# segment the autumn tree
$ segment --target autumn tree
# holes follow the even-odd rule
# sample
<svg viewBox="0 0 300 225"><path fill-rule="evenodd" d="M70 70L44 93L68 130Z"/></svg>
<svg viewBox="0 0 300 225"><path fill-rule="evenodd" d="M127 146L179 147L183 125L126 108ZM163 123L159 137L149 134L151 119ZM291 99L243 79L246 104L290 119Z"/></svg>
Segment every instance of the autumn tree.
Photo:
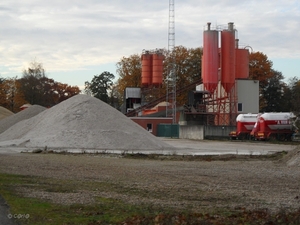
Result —
<svg viewBox="0 0 300 225"><path fill-rule="evenodd" d="M259 98L259 107L260 111L262 111L267 107L268 103L264 95L265 93L265 89L268 84L268 80L274 76L274 72L272 69L272 65L273 65L272 61L270 61L266 55L260 52L254 52L249 55L249 78L255 80L259 80L259 89L260 93Z"/></svg>
<svg viewBox="0 0 300 225"><path fill-rule="evenodd" d="M1 77L0 78L0 105L4 107L4 105L6 101L6 97L4 85L5 79Z"/></svg>
<svg viewBox="0 0 300 225"><path fill-rule="evenodd" d="M80 89L76 86L71 86L57 82L52 79L47 78L45 71L41 63L35 61L30 63L30 65L27 70L23 70L23 75L21 79L19 79L20 86L20 90L22 93L26 102L27 103L40 105L46 107L50 107L64 100L80 93Z"/></svg>
<svg viewBox="0 0 300 225"><path fill-rule="evenodd" d="M166 95L166 90L167 85L165 82L169 73L171 60L175 57L176 69L175 67L177 90L183 88L201 78L201 62L202 48L186 48L182 46L176 46L173 51L168 54L168 51L164 49L162 51L165 57L165 59L163 63L164 67L163 78L163 85L159 88L159 92L152 92L151 95ZM120 96L123 96L126 87L141 87L141 72L142 68L141 63L141 55L137 54L127 57L123 57L120 62L117 63L117 72L119 76L116 86ZM187 102L187 92L182 94L178 95L177 100L177 104L181 105Z"/></svg>
<svg viewBox="0 0 300 225"><path fill-rule="evenodd" d="M95 75L92 80L91 82L86 81L85 84L85 93L90 94L96 98L97 98L107 103L110 103L109 92L110 91L113 84L113 80L115 77L113 74L106 71L99 75Z"/></svg>
<svg viewBox="0 0 300 225"><path fill-rule="evenodd" d="M119 76L119 78L116 83L117 89L119 93L119 94L123 96L124 91L126 87L140 87L141 85L141 68L142 70L141 63L141 55L135 54L128 57L124 57L116 64L117 68L117 72Z"/></svg>
<svg viewBox="0 0 300 225"><path fill-rule="evenodd" d="M168 56L167 54L164 65L165 69L164 73L164 77L166 77L169 70L170 61L175 56L175 65L176 85L176 89L179 90L198 80L200 80L201 76L201 62L202 48L188 48L181 46L177 46ZM181 94L177 95L177 99L176 100L178 105L184 105L188 100L188 91L186 91Z"/></svg>
<svg viewBox="0 0 300 225"><path fill-rule="evenodd" d="M53 85L52 91L54 94L54 96L52 100L53 101L53 105L57 104L67 99L80 93L81 92L78 86L72 86L64 83L56 82L55 81L54 87Z"/></svg>
<svg viewBox="0 0 300 225"><path fill-rule="evenodd" d="M6 108L15 113L19 111L20 106L24 104L25 101L23 95L20 91L20 84L16 76L13 78L7 78L2 80L0 84L0 105Z"/></svg>

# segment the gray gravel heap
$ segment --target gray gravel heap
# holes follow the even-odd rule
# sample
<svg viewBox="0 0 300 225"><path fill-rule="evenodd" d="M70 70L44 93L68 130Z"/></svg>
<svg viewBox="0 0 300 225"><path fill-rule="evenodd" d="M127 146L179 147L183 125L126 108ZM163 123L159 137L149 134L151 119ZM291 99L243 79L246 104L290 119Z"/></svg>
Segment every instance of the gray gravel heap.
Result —
<svg viewBox="0 0 300 225"><path fill-rule="evenodd" d="M14 113L7 109L1 106L0 107L0 122L2 119L6 119L5 118L10 116L14 114Z"/></svg>
<svg viewBox="0 0 300 225"><path fill-rule="evenodd" d="M150 133L117 110L107 104L96 98L85 95L76 95L51 108L44 111L29 119L21 121L0 134L0 143L10 141L12 145L19 145L21 142L23 147L32 147L63 148L86 149L119 150L158 150L169 149L173 148Z"/></svg>
<svg viewBox="0 0 300 225"><path fill-rule="evenodd" d="M12 126L19 122L23 120L28 119L38 114L46 109L45 107L37 105L32 105L32 106L17 113L5 118L1 120L0 121L0 134Z"/></svg>

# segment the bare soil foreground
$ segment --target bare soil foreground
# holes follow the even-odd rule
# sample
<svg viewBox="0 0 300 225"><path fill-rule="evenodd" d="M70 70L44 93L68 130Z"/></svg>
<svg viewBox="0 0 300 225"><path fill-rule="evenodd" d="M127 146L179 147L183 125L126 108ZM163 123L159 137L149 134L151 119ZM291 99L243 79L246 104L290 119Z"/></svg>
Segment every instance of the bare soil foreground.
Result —
<svg viewBox="0 0 300 225"><path fill-rule="evenodd" d="M1 154L0 159L0 173L37 176L36 184L32 185L19 185L13 188L21 196L40 199L61 205L82 204L86 205L93 204L101 199L113 199L123 201L131 205L149 205L163 209L174 209L180 211L187 211L191 213L216 214L226 211L230 212L255 211L272 213L276 214L283 210L287 212L294 212L300 209L300 172L299 163L291 163L291 159L298 157L299 147L287 154L279 153L275 156L262 155L258 156L233 155L213 156L184 156L134 155L82 154L63 154L45 153L35 154L31 153ZM52 189L46 183L51 183ZM297 219L300 224L299 215Z"/></svg>

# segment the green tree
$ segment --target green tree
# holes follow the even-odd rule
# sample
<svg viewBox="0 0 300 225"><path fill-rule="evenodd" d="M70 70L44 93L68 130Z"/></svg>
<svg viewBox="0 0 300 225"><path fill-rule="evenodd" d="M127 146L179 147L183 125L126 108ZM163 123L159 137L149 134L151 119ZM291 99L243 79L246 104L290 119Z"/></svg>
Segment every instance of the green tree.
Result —
<svg viewBox="0 0 300 225"><path fill-rule="evenodd" d="M284 97L284 87L285 85L283 81L282 81L284 78L282 74L283 73L273 70L272 71L273 76L268 79L265 81L265 85L262 90L262 93L264 97L265 105L266 106L261 109L262 112L277 112L284 111L283 105Z"/></svg>
<svg viewBox="0 0 300 225"><path fill-rule="evenodd" d="M23 70L23 75L21 79L20 78L21 90L22 92L26 101L31 104L36 104L44 106L46 104L44 100L44 86L42 82L42 78L45 78L45 71L41 63L34 61L35 62L31 62L29 67L28 68L28 69Z"/></svg>
<svg viewBox="0 0 300 225"><path fill-rule="evenodd" d="M289 86L291 93L291 111L296 112L298 114L300 114L300 82L299 78L295 77L289 80Z"/></svg>
<svg viewBox="0 0 300 225"><path fill-rule="evenodd" d="M113 80L115 77L113 74L106 71L99 75L95 75L92 80L91 82L86 81L85 84L85 93L90 94L95 97L109 104L110 104L109 91L110 91L113 84Z"/></svg>

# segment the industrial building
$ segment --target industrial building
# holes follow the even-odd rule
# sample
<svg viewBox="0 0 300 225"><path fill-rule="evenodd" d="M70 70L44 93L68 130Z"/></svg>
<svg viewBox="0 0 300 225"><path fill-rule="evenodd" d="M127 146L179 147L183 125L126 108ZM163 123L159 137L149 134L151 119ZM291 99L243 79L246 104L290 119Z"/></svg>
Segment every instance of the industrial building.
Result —
<svg viewBox="0 0 300 225"><path fill-rule="evenodd" d="M231 127L236 125L236 118L238 114L245 113L259 113L259 81L249 79L249 48L246 46L239 46L239 39L233 22L231 22L224 26L211 27L211 23L207 23L203 32L203 53L201 61L202 65L201 78L197 81L177 91L177 95L183 92L188 92L187 104L183 106L176 105L176 115L171 115L176 120L170 120L169 116L173 106L173 100L169 98L169 93L162 96L158 94L163 81L163 64L164 56L161 51L157 50L153 51L144 51L141 58L142 69L141 74L141 88L126 88L124 95L124 102L126 102L126 107L125 114L138 124L149 130L155 135L158 133L157 126L162 123L171 125L181 130L181 126L199 126L220 128L223 134L226 127ZM144 94L146 93L153 92L154 99L145 99ZM182 128L183 132L188 132L187 127ZM204 128L198 128L203 131Z"/></svg>

